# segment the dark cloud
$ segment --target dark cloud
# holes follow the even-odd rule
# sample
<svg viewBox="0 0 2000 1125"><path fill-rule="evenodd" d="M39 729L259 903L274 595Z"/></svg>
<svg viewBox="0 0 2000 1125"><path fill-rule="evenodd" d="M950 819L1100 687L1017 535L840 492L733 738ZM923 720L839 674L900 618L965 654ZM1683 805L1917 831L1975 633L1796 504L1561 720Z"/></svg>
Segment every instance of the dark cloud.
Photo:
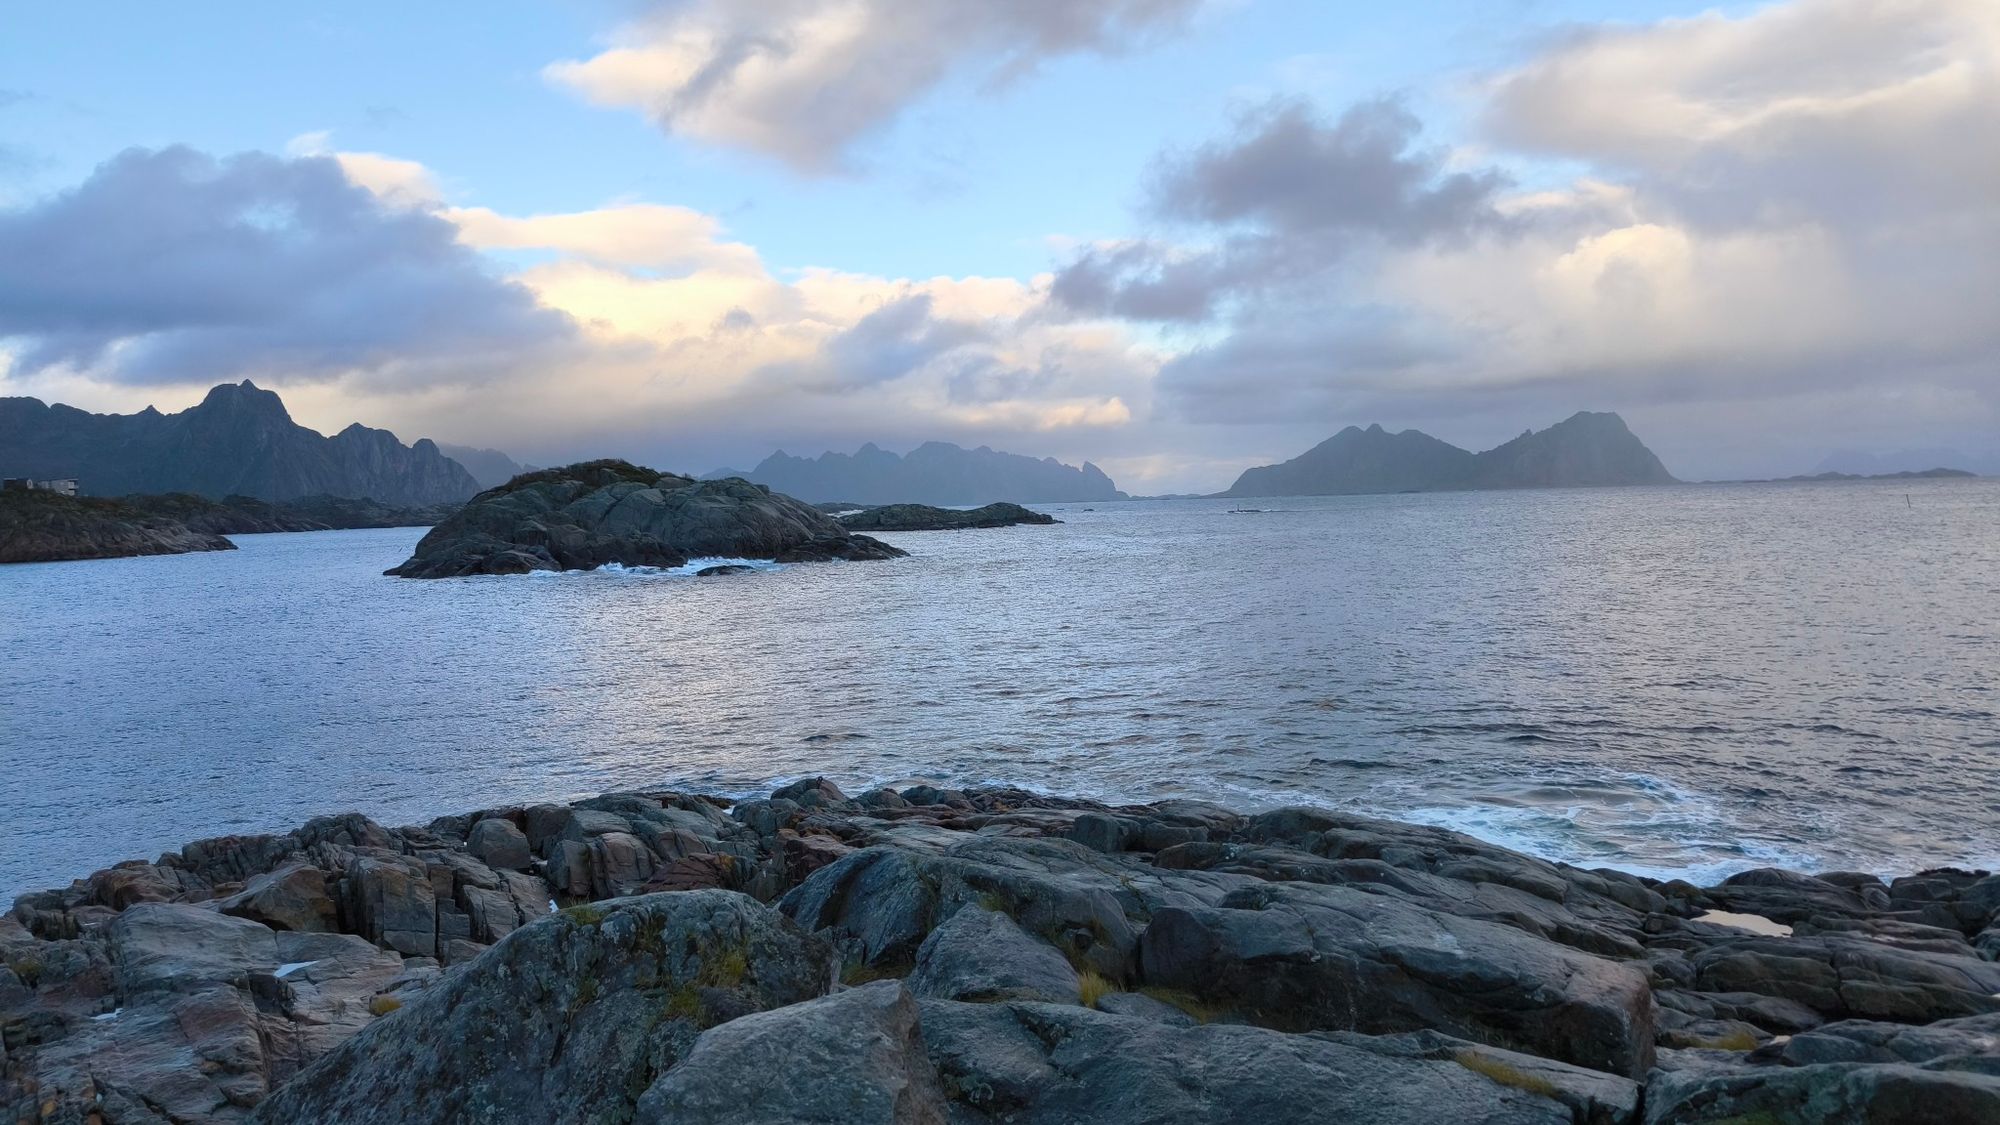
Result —
<svg viewBox="0 0 2000 1125"><path fill-rule="evenodd" d="M935 318L929 294L915 294L891 302L866 316L831 341L824 350L827 363L841 384L851 386L890 381L908 375L950 351L988 340L990 336L975 325L961 321Z"/></svg>
<svg viewBox="0 0 2000 1125"><path fill-rule="evenodd" d="M1307 104L1293 101L1272 104L1240 120L1236 136L1203 147L1163 168L1155 192L1154 208L1162 216L1218 226L1246 224L1271 234L1292 236L1341 232L1404 243L1463 233L1498 221L1492 209L1493 197L1508 185L1507 177L1494 170L1446 173L1444 151L1416 147L1422 122L1395 100L1376 100L1355 105L1334 122L1323 121Z"/></svg>
<svg viewBox="0 0 2000 1125"><path fill-rule="evenodd" d="M460 244L450 222L424 211L391 208L348 180L331 158L286 159L252 152L219 160L183 146L154 151L132 149L108 161L76 188L0 215L0 337L16 341L14 369L27 375L56 366L79 368L110 381L144 384L257 376L261 379L322 378L351 373L399 378L468 380L567 339L573 330L567 317L539 306L527 289L492 276L478 253Z"/></svg>
<svg viewBox="0 0 2000 1125"><path fill-rule="evenodd" d="M1497 171L1447 172L1442 151L1418 147L1422 123L1395 100L1376 100L1354 106L1330 122L1301 102L1274 102L1240 119L1233 135L1161 163L1148 209L1153 217L1197 232L1203 248L1184 252L1155 239L1087 249L1058 271L1050 294L1057 306L1079 313L1161 321L1201 321L1217 313L1228 298L1332 271L1356 251L1456 239L1506 225L1492 205L1509 180Z"/></svg>

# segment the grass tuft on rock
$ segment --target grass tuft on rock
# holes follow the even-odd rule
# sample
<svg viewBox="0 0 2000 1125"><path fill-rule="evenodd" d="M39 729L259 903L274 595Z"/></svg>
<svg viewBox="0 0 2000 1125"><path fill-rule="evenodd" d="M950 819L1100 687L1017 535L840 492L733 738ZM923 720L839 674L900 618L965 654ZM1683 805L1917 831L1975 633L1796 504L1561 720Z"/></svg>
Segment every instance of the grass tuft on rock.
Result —
<svg viewBox="0 0 2000 1125"><path fill-rule="evenodd" d="M1087 1008L1095 1008L1101 998L1108 994L1121 991L1115 984L1094 969L1085 969L1079 974L1080 988L1080 1003Z"/></svg>
<svg viewBox="0 0 2000 1125"><path fill-rule="evenodd" d="M371 1014L377 1017L385 1016L399 1009L403 1006L399 999L391 995L383 994L374 997L370 1002L368 1008Z"/></svg>
<svg viewBox="0 0 2000 1125"><path fill-rule="evenodd" d="M1458 1064L1499 1084L1545 1097L1555 1097L1559 1091L1557 1087L1546 1079L1526 1073L1498 1059L1470 1050L1460 1050L1452 1056Z"/></svg>
<svg viewBox="0 0 2000 1125"><path fill-rule="evenodd" d="M560 911L561 915L579 926L598 926L607 916L606 912L593 903L582 903L565 908Z"/></svg>

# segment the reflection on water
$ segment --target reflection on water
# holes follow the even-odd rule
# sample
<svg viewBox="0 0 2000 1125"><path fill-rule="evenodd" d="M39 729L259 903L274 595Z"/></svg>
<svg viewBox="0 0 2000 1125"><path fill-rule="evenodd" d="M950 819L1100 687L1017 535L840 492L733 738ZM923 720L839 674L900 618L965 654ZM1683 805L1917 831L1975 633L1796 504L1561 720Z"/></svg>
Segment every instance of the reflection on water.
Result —
<svg viewBox="0 0 2000 1125"><path fill-rule="evenodd" d="M1713 872L1764 863L1879 868L1995 858L2000 784L2000 481L1375 496L1282 502L1252 517L1224 501L1146 502L1062 510L1058 527L892 535L913 557L888 563L804 565L707 579L644 571L418 582L380 578L419 537L415 529L240 537L238 553L0 568L1 896L210 834L285 829L316 813L356 808L398 824L483 805L666 784L737 794L817 771L851 786L909 779L1006 782L1117 799L1193 794L1247 807L1307 801L1445 824L1559 859L1660 873Z"/></svg>

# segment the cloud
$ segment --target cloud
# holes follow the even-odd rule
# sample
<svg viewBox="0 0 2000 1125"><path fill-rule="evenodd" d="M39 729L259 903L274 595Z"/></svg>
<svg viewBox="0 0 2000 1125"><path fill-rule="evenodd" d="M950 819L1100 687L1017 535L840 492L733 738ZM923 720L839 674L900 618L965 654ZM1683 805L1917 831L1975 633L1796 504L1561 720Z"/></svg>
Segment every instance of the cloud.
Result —
<svg viewBox="0 0 2000 1125"><path fill-rule="evenodd" d="M656 4L651 15L620 30L612 47L589 59L557 62L545 69L548 78L597 104L638 109L668 133L770 155L805 173L839 170L853 145L890 124L918 99L961 72L998 84L1021 77L1049 59L1086 52L1111 53L1178 28L1200 0L884 0L691 0Z"/></svg>
<svg viewBox="0 0 2000 1125"><path fill-rule="evenodd" d="M1792 0L1745 14L1573 29L1476 85L1477 150L1496 170L1471 172L1420 141L1418 123L1394 103L1364 103L1330 123L1292 103L1261 113L1213 144L1165 158L1144 220L1167 233L1092 247L1070 261L1050 287L1057 305L1101 315L1201 321L1206 326L1161 368L1156 399L1168 415L1196 423L1335 426L1351 421L1554 415L1583 406L1649 411L1710 436L1687 438L1703 458L1726 459L1726 426L1745 466L1779 446L1812 458L1820 434L1791 425L1827 401L1855 404L1886 432L1990 433L2000 426L2000 327L1990 296L2000 289L2000 148L1983 140L2000 134L2000 9L1986 0ZM1516 191L1520 178L1548 183L1554 166L1582 173L1569 187Z"/></svg>
<svg viewBox="0 0 2000 1125"><path fill-rule="evenodd" d="M1445 150L1419 146L1421 122L1396 100L1364 101L1329 122L1301 101L1276 101L1241 117L1229 137L1162 160L1155 172L1148 212L1151 217L1198 230L1203 240L1191 248L1156 239L1112 243L1087 249L1060 270L1051 294L1067 310L1145 320L1198 321L1212 317L1228 298L1327 273L1352 255L1383 247L1458 239L1507 225L1494 203L1508 180L1499 170L1447 171Z"/></svg>
<svg viewBox="0 0 2000 1125"><path fill-rule="evenodd" d="M451 208L442 214L457 225L465 242L483 249L549 249L601 265L668 270L717 270L742 274L759 273L763 268L754 249L744 244L718 241L721 225L715 217L684 207L631 202L583 212L511 217L483 208Z"/></svg>
<svg viewBox="0 0 2000 1125"><path fill-rule="evenodd" d="M473 380L564 343L573 333L568 318L540 306L527 290L495 276L477 254L459 243L452 224L428 212L386 207L327 157L283 158L254 152L219 159L182 147L121 152L71 190L0 214L0 337L13 340L11 368L17 376L62 366L111 382L146 384L255 377L277 382L354 377L388 381Z"/></svg>

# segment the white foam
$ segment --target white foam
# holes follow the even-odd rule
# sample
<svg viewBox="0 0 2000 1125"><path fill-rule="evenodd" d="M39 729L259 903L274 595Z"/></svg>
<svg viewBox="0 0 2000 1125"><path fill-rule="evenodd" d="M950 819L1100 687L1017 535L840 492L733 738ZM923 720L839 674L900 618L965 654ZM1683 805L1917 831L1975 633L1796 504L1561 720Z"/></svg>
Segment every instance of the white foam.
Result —
<svg viewBox="0 0 2000 1125"><path fill-rule="evenodd" d="M95 1022L104 1022L114 1020L122 1013L123 1009L119 1007L110 1012L97 1015L90 1017Z"/></svg>
<svg viewBox="0 0 2000 1125"><path fill-rule="evenodd" d="M274 971L274 976L280 979L285 978L296 972L314 965L317 961L287 963L280 966Z"/></svg>
<svg viewBox="0 0 2000 1125"><path fill-rule="evenodd" d="M742 566L758 571L773 571L783 569L783 565L767 559L762 560L727 556L705 556L690 559L685 565L677 567L627 566L617 563L608 563L589 573L603 576L652 577L694 577L702 570L717 566Z"/></svg>

